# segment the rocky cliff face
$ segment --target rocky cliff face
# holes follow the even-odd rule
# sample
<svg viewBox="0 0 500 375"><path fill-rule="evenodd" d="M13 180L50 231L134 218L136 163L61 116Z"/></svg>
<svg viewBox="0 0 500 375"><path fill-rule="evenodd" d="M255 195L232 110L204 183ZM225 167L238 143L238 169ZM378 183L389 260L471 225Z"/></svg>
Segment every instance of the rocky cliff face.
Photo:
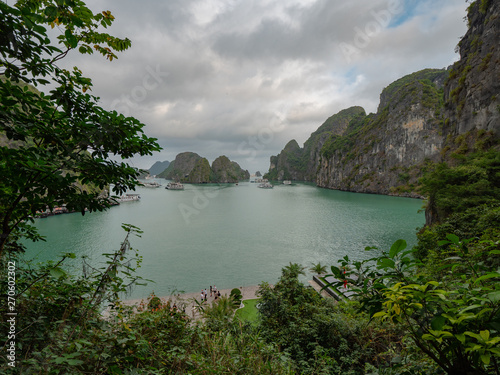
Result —
<svg viewBox="0 0 500 375"><path fill-rule="evenodd" d="M453 65L445 90L445 103L446 130L448 134L455 136L476 130L490 132L498 136L500 131L500 2L495 0L481 0L471 4L468 11L468 31L459 43L460 60Z"/></svg>
<svg viewBox="0 0 500 375"><path fill-rule="evenodd" d="M285 147L279 155L271 157L271 163L269 173L264 176L267 178L277 180L283 180L287 179L294 180L307 180L306 173L306 165L307 159L304 158L304 152L295 140L291 140Z"/></svg>
<svg viewBox="0 0 500 375"><path fill-rule="evenodd" d="M200 158L197 162L193 168L190 172L188 176L184 181L192 183L205 183L213 181L213 174L211 170L209 162L206 158Z"/></svg>
<svg viewBox="0 0 500 375"><path fill-rule="evenodd" d="M178 181L185 180L198 162L202 157L195 153L191 152L185 152L177 155L174 161L170 163L167 169L158 175L158 177L175 180Z"/></svg>
<svg viewBox="0 0 500 375"><path fill-rule="evenodd" d="M441 101L444 80L448 71L427 69L404 77L393 83L383 90L377 113L354 119L342 135L331 135L322 148L316 180L318 186L335 189L382 194L393 194L415 196L414 189L416 181L420 173L420 167L424 161L439 161L443 137L439 130Z"/></svg>
<svg viewBox="0 0 500 375"><path fill-rule="evenodd" d="M320 187L358 192L400 195L418 197L417 181L429 163L452 160L465 153L497 144L500 133L500 65L498 45L500 26L500 1L482 0L471 4L468 16L470 29L459 44L461 59L450 70L428 69L405 76L385 88L380 97L380 103L376 114L366 115L361 107L353 107L340 112L329 119L307 140L301 149L295 141L290 142L279 155L271 157L271 166L267 177L273 179L290 179L315 181Z"/></svg>
<svg viewBox="0 0 500 375"><path fill-rule="evenodd" d="M169 165L167 169L157 176L160 177L190 183L207 183L211 182L218 183L233 183L250 178L249 172L244 170L235 162L230 161L226 156L220 156L213 162L211 168L207 159L202 157L195 153L189 152L185 152L177 155L174 161Z"/></svg>
<svg viewBox="0 0 500 375"><path fill-rule="evenodd" d="M221 183L235 183L242 180L246 180L250 178L249 172L244 170L235 162L230 161L226 156L219 156L212 164L212 171L214 175L214 181Z"/></svg>
<svg viewBox="0 0 500 375"><path fill-rule="evenodd" d="M317 168L321 155L321 150L326 140L331 136L339 136L345 132L351 120L360 116L367 115L362 107L351 107L351 108L343 110L327 119L311 136L305 143L302 149L295 140L290 141L279 155L271 157L271 164L269 172L265 176L265 178L276 180L286 180L315 181Z"/></svg>

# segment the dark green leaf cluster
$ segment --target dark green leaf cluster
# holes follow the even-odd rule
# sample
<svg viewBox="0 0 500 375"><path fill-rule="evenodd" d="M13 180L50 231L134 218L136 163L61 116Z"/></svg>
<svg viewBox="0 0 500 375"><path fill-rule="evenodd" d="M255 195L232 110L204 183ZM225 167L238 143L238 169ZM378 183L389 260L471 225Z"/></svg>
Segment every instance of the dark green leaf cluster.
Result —
<svg viewBox="0 0 500 375"><path fill-rule="evenodd" d="M352 262L346 257L340 261L340 267L332 267L332 274L338 279L337 286L345 279L350 286L350 290L361 302L372 318L394 322L404 327L413 344L448 374L487 374L499 371L500 315L500 275L494 262L485 262L486 258L497 258L500 253L498 242L488 241L478 244L471 240L461 241L454 235L448 235L446 240L440 242L440 246L447 246L446 258L435 261L434 267L440 268L441 278L421 272L422 263L415 258L414 250L406 250L406 242L402 240L397 241L388 252L383 251L381 255L363 262Z"/></svg>
<svg viewBox="0 0 500 375"><path fill-rule="evenodd" d="M21 318L17 324L17 355L15 368L9 366L4 355L0 360L0 373L5 374L125 374L137 373L158 374L249 374L290 375L295 374L292 362L280 354L276 346L265 342L253 327L232 319L236 303L241 296L235 291L231 297L222 297L218 303L204 307L203 321L192 322L185 313L187 301L176 306L159 298L153 294L134 311L119 301L117 294L123 294L131 282L137 283L134 273L136 266L131 266L130 261L138 258L130 258L127 238L119 251L107 255L107 263L98 269L85 262L85 273L79 277L72 277L63 270L63 261L40 266L24 265L15 258L9 259L16 262L17 284L20 292L16 300L16 311ZM7 278L1 273L0 293L5 294L8 289ZM8 322L1 320L0 329L8 330ZM135 232L136 228L127 225L126 231ZM0 311L4 317L6 306L2 305ZM108 304L113 308L101 312Z"/></svg>
<svg viewBox="0 0 500 375"><path fill-rule="evenodd" d="M305 374L327 373L338 374L364 374L365 364L370 363L378 365L385 360L377 355L389 348L391 340L398 341L398 333L388 325L365 329L369 319L366 314L361 313L357 314L352 306L345 304L333 305L333 300L322 298L314 289L304 286L298 279L304 268L297 264L291 264L283 269L281 279L273 286L263 282L260 288L259 313L261 320L259 329L266 340L277 345L294 360L299 372Z"/></svg>
<svg viewBox="0 0 500 375"><path fill-rule="evenodd" d="M107 209L110 204L104 191L113 183L115 193L120 194L136 186L137 169L112 159L126 159L136 155L147 155L160 149L155 139L147 137L143 132L144 124L135 119L101 108L98 104L99 98L87 93L93 84L78 68L68 71L57 66L57 61L79 46L81 52L91 53L92 47L110 60L117 57L113 51L122 51L130 46L130 41L116 38L97 30L111 24L113 17L110 12L94 14L80 1L75 0L55 1L21 1L13 7L0 1L1 28L0 53L0 124L0 192L0 256L6 248L15 249L14 232L34 238L24 223L39 211L65 205L68 209L81 212ZM62 32L56 44L50 39L44 26L57 26ZM50 91L45 93L34 90L33 85Z"/></svg>
<svg viewBox="0 0 500 375"><path fill-rule="evenodd" d="M461 163L455 167L451 167L444 163L437 166L435 170L423 177L420 182L422 184L421 191L429 197L429 205L437 216L437 222L441 222L454 213L466 213L468 210L481 205L490 205L500 202L500 153L492 148L490 151L470 155Z"/></svg>

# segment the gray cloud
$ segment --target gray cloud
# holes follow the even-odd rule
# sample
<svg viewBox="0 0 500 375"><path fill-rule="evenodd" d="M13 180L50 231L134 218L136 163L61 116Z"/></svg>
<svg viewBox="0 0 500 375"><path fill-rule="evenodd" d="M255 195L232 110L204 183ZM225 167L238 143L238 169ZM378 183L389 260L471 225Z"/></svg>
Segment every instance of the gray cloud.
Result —
<svg viewBox="0 0 500 375"><path fill-rule="evenodd" d="M146 134L157 138L165 150L152 157L133 161L138 167L149 167L155 160L173 160L178 152L193 151L212 160L223 153L251 171L268 169L270 156L278 153L290 139L296 139L301 145L326 118L344 108L361 104L368 112L376 110L381 89L406 74L428 67L438 68L447 66L457 59L454 48L466 28L463 18L467 4L454 0L433 1L427 0L360 0L356 1L310 0L257 0L253 1L221 0L172 0L166 1L92 0L87 3L94 11L111 10L117 19L109 31L113 35L132 39L132 48L110 63L97 56L69 56L63 64L78 65L94 82L93 94L101 97L102 104L134 116L146 124ZM400 12L389 12L400 4ZM346 53L346 46L352 46L350 54ZM366 33L364 40L358 33Z"/></svg>

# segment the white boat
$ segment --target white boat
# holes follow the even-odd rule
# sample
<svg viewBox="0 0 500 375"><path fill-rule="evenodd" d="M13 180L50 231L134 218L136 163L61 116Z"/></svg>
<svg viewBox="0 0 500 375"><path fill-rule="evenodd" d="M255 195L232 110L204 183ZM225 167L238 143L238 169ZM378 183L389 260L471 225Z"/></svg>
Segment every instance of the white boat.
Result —
<svg viewBox="0 0 500 375"><path fill-rule="evenodd" d="M263 188L268 189L273 188L273 185L267 182L265 182L263 183L258 185L259 188Z"/></svg>
<svg viewBox="0 0 500 375"><path fill-rule="evenodd" d="M139 201L140 199L140 195L138 194L125 194L115 200L119 203L134 201Z"/></svg>
<svg viewBox="0 0 500 375"><path fill-rule="evenodd" d="M283 183L285 185L291 185L292 184L291 180L284 180Z"/></svg>
<svg viewBox="0 0 500 375"><path fill-rule="evenodd" d="M169 182L166 187L166 189L173 190L182 190L184 189L184 185L178 182Z"/></svg>
<svg viewBox="0 0 500 375"><path fill-rule="evenodd" d="M151 188L159 188L161 185L157 182L144 182L140 184L144 187Z"/></svg>

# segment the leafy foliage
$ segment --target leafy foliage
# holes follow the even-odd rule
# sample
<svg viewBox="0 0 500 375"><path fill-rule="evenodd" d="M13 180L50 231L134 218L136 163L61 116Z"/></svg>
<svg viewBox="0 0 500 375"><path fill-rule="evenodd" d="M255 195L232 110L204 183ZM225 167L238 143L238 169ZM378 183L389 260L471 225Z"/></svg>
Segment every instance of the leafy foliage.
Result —
<svg viewBox="0 0 500 375"><path fill-rule="evenodd" d="M87 93L93 84L76 66L72 71L59 68L55 63L76 48L80 53L92 54L95 50L111 61L118 56L114 54L130 47L129 39L120 39L97 30L110 26L115 19L109 11L95 14L80 1L18 1L14 7L0 1L0 13L2 18L0 48L0 90L0 137L5 140L0 147L0 224L1 230L0 251L18 249L16 238L20 235L36 239L36 233L26 222L38 212L64 205L69 209L81 212L107 209L110 204L103 192L110 184L114 184L113 191L118 194L135 187L138 170L125 163L110 160L111 156L124 159L137 155L147 155L159 149L154 139L145 136L142 129L145 125L133 118L103 109L98 104L98 98ZM51 41L44 26L58 27L61 32L56 42ZM50 91L45 93L30 89L30 85Z"/></svg>
<svg viewBox="0 0 500 375"><path fill-rule="evenodd" d="M104 255L107 259L106 264L98 268L91 267L84 259L84 271L80 277L73 277L63 269L63 262L69 258L75 258L74 254L68 253L57 263L51 262L37 266L26 264L15 254L10 254L9 261L16 263L16 311L19 317L16 324L17 331L18 355L17 368L11 369L14 374L16 369L22 373L54 373L62 371L68 366L79 366L87 371L94 366L98 369L107 363L100 356L99 352L94 346L102 333L112 329L108 321L104 320L100 314L104 303L116 308L120 308L119 296L124 294L132 284L136 283L142 279L134 275L134 271L141 264L141 258L135 250L130 247L129 235L141 233L138 229L130 225L124 225L127 234L118 251ZM7 278L1 271L0 290L2 295L7 295L8 287ZM6 359L3 355L0 365L3 371L7 371ZM8 307L2 303L1 312L5 317ZM2 331L6 332L7 321L3 320L1 324ZM6 268L2 263L2 270Z"/></svg>
<svg viewBox="0 0 500 375"><path fill-rule="evenodd" d="M402 240L395 242L388 253L383 251L381 256L362 262L350 262L347 257L340 261L342 266L332 268L332 274L338 278L346 278L353 287L351 289L359 299L372 318L377 318L398 323L405 327L407 334L416 346L448 374L486 374L500 370L498 366L500 334L500 285L498 281L500 274L497 269L483 262L484 257L499 257L498 243L490 243L481 251L470 251L471 241L461 241L454 235L449 235L448 240L441 243L449 247L449 256L440 263L441 269L447 271L444 277L439 280L418 273L418 269L422 264L415 258L412 250L406 250L406 242ZM344 269L349 269L346 275L342 275Z"/></svg>
<svg viewBox="0 0 500 375"><path fill-rule="evenodd" d="M444 163L439 165L433 170L429 172L420 180L421 186L421 192L428 196L426 211L427 226L418 233L419 242L417 246L417 256L422 260L430 254L439 257L439 253L442 249L438 242L445 239L448 234L453 234L461 238L473 238L496 241L500 240L500 153L493 148L487 151L479 152L471 155L454 167L449 166Z"/></svg>
<svg viewBox="0 0 500 375"><path fill-rule="evenodd" d="M455 167L450 167L445 163L438 165L436 169L421 179L422 186L421 192L429 196L429 206L434 211L437 216L437 221L441 221L445 219L453 213L463 213L470 209L481 205L494 203L500 201L500 153L494 150L490 150L486 152L477 154L471 156L462 163Z"/></svg>
<svg viewBox="0 0 500 375"><path fill-rule="evenodd" d="M325 265L321 265L321 263L319 262L316 264L312 264L312 266L308 269L312 272L318 274L324 274L327 272L327 268Z"/></svg>
<svg viewBox="0 0 500 375"><path fill-rule="evenodd" d="M276 344L296 363L299 373L363 374L366 362L378 365L378 361L385 362L382 352L387 350L392 340L398 341L397 331L388 325L365 329L369 318L364 314L357 314L350 304L333 305L333 300L322 298L314 289L306 287L298 281L299 271L303 269L300 265L291 264L283 268L281 277L274 287L266 283L262 283L258 292L260 296L259 313L261 320L259 327L263 337L270 343Z"/></svg>

